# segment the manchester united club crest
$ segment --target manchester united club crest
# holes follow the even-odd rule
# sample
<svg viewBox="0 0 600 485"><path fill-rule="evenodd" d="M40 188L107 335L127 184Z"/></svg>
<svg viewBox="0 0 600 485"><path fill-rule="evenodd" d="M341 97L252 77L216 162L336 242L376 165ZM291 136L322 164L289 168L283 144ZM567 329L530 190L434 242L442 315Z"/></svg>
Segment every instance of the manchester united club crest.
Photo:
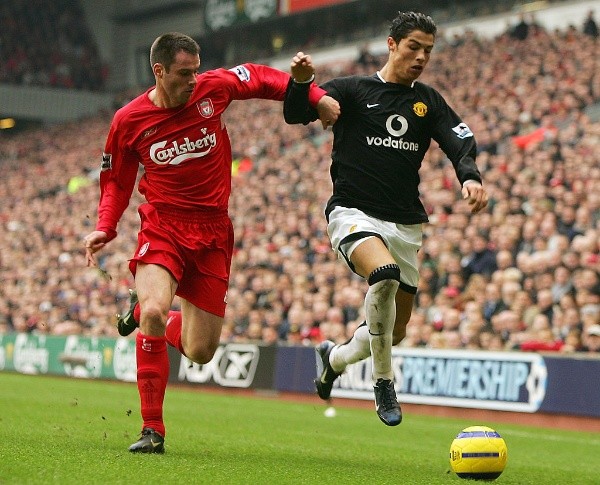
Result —
<svg viewBox="0 0 600 485"><path fill-rule="evenodd" d="M201 116L206 117L204 118L209 118L213 115L214 111L214 108L212 102L210 98L200 100L196 105Z"/></svg>
<svg viewBox="0 0 600 485"><path fill-rule="evenodd" d="M413 110L416 115L420 117L424 117L426 115L427 111L427 107L424 103L420 102L418 102L413 105Z"/></svg>

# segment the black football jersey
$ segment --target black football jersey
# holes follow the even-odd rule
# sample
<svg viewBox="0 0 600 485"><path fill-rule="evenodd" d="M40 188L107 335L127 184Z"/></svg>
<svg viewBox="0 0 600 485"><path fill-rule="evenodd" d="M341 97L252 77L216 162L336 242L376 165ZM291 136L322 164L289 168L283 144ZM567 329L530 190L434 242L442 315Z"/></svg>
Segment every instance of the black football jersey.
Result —
<svg viewBox="0 0 600 485"><path fill-rule="evenodd" d="M336 206L356 208L379 219L405 224L428 222L427 214L419 197L419 168L433 138L452 162L460 183L470 179L481 182L481 177L475 163L476 143L472 132L435 89L417 81L411 86L385 82L378 73L372 76L354 76L337 78L320 85L340 103L341 114L333 128L334 138L332 154L331 176L333 184L333 194L327 204L326 215ZM305 96L306 88L289 89L286 100L289 120L291 108L297 114L293 122L306 122L318 119L316 110L300 103L298 97Z"/></svg>

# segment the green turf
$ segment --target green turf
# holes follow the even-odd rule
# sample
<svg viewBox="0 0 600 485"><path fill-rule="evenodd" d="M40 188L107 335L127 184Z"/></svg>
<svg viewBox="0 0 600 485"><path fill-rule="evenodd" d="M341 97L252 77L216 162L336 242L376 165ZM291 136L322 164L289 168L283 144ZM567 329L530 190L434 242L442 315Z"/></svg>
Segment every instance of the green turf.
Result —
<svg viewBox="0 0 600 485"><path fill-rule="evenodd" d="M373 410L337 407L337 417L325 418L322 405L296 403L275 399L212 394L196 389L169 389L165 404L165 414L168 431L165 455L133 455L126 449L136 439L140 427L137 388L132 384L0 373L0 484L110 484L114 483L248 484L458 484L479 483L460 479L449 470L448 457L449 446L456 433L468 425L483 424L498 429L508 445L508 466L496 483L525 485L568 484L600 484L600 438L597 434L522 427L491 422L483 423L406 414L400 427L388 428L378 420Z"/></svg>

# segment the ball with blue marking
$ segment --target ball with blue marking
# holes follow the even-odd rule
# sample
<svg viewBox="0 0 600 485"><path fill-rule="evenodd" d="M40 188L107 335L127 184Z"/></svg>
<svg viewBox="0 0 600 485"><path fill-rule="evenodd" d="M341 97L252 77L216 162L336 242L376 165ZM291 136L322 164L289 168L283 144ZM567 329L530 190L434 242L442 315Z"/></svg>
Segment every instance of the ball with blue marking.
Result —
<svg viewBox="0 0 600 485"><path fill-rule="evenodd" d="M500 476L504 470L507 462L507 447L505 442L498 432L491 428L484 426L472 426L462 430L455 438L451 444L449 457L451 469L461 478L475 480L494 480Z"/></svg>

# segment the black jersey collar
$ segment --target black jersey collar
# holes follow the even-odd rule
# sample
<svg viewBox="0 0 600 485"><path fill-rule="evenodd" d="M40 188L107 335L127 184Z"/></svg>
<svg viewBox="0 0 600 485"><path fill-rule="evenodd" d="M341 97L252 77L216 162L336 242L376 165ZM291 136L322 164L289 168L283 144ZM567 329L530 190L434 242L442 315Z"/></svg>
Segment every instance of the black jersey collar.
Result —
<svg viewBox="0 0 600 485"><path fill-rule="evenodd" d="M381 76L380 71L377 71L375 75L375 77L379 79L381 82L386 83L388 82ZM411 84L410 88L414 88L414 82L415 84L414 80Z"/></svg>

